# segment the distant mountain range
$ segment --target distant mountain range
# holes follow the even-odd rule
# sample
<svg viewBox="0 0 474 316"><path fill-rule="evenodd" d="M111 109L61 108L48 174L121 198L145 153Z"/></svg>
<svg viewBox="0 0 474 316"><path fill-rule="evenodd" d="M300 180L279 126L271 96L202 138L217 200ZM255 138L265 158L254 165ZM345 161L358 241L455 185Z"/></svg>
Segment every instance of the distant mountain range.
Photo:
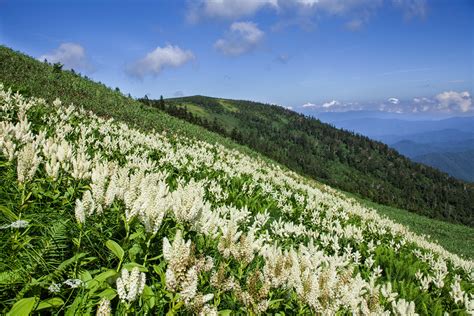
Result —
<svg viewBox="0 0 474 316"><path fill-rule="evenodd" d="M444 119L430 119L426 117L422 120L412 115L405 116L400 114L380 112L354 111L353 112L321 113L314 116L323 121L343 129L355 132L383 142L415 161L420 162L444 171L457 178L474 182L473 162L474 142L474 117L470 116L462 117L455 117Z"/></svg>

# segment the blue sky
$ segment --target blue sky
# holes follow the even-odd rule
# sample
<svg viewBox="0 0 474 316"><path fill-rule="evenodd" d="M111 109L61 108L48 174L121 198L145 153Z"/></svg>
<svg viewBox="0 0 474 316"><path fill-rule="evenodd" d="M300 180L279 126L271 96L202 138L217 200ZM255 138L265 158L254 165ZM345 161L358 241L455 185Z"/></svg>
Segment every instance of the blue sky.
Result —
<svg viewBox="0 0 474 316"><path fill-rule="evenodd" d="M300 111L338 111L363 109L410 113L474 114L474 106L471 99L474 85L474 1L386 0L263 0L125 1L100 0L96 1L47 1L0 0L0 43L35 57L58 61L96 80L136 96L149 95L153 98L200 94L220 97L246 99L279 104Z"/></svg>

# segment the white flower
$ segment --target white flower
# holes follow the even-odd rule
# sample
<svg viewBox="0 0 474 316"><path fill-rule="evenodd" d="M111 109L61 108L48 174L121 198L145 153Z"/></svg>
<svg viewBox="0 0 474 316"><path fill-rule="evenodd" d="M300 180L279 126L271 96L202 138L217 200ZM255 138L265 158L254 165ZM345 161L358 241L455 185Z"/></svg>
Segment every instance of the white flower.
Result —
<svg viewBox="0 0 474 316"><path fill-rule="evenodd" d="M102 298L97 309L96 316L107 316L111 315L111 309L110 302L108 299Z"/></svg>
<svg viewBox="0 0 474 316"><path fill-rule="evenodd" d="M130 303L136 300L143 292L146 280L145 274L139 271L140 270L136 267L132 269L131 274L125 267L121 271L121 276L116 280L117 292L122 302L128 301Z"/></svg>
<svg viewBox="0 0 474 316"><path fill-rule="evenodd" d="M458 279L455 279L452 285L451 284L451 289L450 294L452 298L456 304L460 304L464 303L464 297L465 293L464 292L461 288L461 285Z"/></svg>
<svg viewBox="0 0 474 316"><path fill-rule="evenodd" d="M32 179L41 161L41 157L37 155L35 143L29 142L21 149L18 155L17 173L18 177L18 181L21 183L28 181Z"/></svg>
<svg viewBox="0 0 474 316"><path fill-rule="evenodd" d="M185 279L182 285L182 290L180 291L180 295L183 300L184 300L185 304L189 304L191 301L196 295L197 291L198 279L198 275L196 269L193 267L187 271Z"/></svg>
<svg viewBox="0 0 474 316"><path fill-rule="evenodd" d="M392 302L392 311L393 311L395 315L402 316L415 316L419 315L415 312L415 306L414 302L410 302L403 300L405 299L400 299L400 300Z"/></svg>
<svg viewBox="0 0 474 316"><path fill-rule="evenodd" d="M381 286L381 291L380 291L383 297L385 297L389 303L395 300L398 295L397 293L393 292L392 291L392 286L390 282L389 282Z"/></svg>
<svg viewBox="0 0 474 316"><path fill-rule="evenodd" d="M83 283L80 279L68 279L62 283L65 284L69 286L71 288L76 288L80 287Z"/></svg>
<svg viewBox="0 0 474 316"><path fill-rule="evenodd" d="M12 228L17 228L15 229L23 228L27 227L29 224L29 222L24 220L18 220L14 222L12 222L9 226Z"/></svg>
<svg viewBox="0 0 474 316"><path fill-rule="evenodd" d="M85 215L84 206L81 200L77 199L76 201L75 212L75 216L76 220L79 224L83 224L85 221Z"/></svg>
<svg viewBox="0 0 474 316"><path fill-rule="evenodd" d="M54 293L58 293L60 291L61 285L53 282L48 288L49 292Z"/></svg>

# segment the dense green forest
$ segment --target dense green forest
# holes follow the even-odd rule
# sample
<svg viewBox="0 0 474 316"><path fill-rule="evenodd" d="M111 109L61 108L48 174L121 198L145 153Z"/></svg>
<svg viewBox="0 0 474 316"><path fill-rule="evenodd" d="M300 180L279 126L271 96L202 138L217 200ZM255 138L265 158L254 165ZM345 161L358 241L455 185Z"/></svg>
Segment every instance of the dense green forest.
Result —
<svg viewBox="0 0 474 316"><path fill-rule="evenodd" d="M204 127L209 130L220 133L281 163L293 170L344 190L356 193L373 201L410 210L426 216L465 224L470 226L474 226L474 186L456 179L433 168L413 162L381 142L377 142L366 137L335 128L318 120L275 105L271 105L248 101L220 99L200 96L151 101L146 98L140 100L174 116Z"/></svg>

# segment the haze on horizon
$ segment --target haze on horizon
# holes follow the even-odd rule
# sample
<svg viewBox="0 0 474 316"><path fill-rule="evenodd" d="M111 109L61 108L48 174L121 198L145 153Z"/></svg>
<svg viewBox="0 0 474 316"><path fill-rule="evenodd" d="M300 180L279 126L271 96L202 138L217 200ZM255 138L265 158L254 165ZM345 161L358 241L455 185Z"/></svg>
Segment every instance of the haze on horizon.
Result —
<svg viewBox="0 0 474 316"><path fill-rule="evenodd" d="M2 0L0 4L0 43L40 59L61 63L94 79L138 97L147 95L153 98L200 94L228 98L254 100L281 105L300 112L311 113L334 111L363 110L410 114L434 114L442 116L474 115L474 106L472 102L474 64L474 2L466 0L453 1L407 0L249 0L149 1L54 1Z"/></svg>

